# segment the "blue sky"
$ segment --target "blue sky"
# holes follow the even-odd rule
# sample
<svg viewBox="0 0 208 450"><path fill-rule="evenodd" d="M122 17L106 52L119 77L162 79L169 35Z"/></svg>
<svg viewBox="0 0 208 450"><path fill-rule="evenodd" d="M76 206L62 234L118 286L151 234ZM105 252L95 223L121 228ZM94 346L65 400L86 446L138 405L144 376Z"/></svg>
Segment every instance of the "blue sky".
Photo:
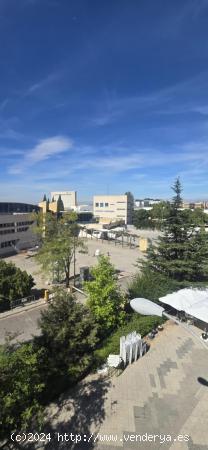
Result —
<svg viewBox="0 0 208 450"><path fill-rule="evenodd" d="M208 198L208 0L8 0L0 0L0 200L38 202L44 193L56 190L78 190L79 200L83 201L91 198L93 194L120 193L130 190L137 197L149 196L167 198L171 195L170 185L179 174L184 187L184 197L188 199Z"/></svg>

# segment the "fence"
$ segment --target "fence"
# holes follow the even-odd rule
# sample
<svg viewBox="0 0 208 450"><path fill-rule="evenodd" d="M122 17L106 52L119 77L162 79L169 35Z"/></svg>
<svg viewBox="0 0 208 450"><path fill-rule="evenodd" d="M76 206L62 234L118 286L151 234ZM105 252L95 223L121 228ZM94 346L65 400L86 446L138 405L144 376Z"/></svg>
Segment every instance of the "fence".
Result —
<svg viewBox="0 0 208 450"><path fill-rule="evenodd" d="M22 298L12 301L11 300L10 307L12 309L16 308L14 307L22 306L28 303L32 302L36 300L35 295L33 295L26 297Z"/></svg>

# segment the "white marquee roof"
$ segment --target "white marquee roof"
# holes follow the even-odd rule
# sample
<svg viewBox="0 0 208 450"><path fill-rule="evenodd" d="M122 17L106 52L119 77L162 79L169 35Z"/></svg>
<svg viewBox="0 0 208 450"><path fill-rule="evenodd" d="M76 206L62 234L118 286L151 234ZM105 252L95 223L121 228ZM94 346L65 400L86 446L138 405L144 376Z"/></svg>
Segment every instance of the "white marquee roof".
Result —
<svg viewBox="0 0 208 450"><path fill-rule="evenodd" d="M190 289L186 288L159 298L162 303L167 304L179 311L183 311L188 314L201 320L208 323L208 289L201 290L199 289Z"/></svg>

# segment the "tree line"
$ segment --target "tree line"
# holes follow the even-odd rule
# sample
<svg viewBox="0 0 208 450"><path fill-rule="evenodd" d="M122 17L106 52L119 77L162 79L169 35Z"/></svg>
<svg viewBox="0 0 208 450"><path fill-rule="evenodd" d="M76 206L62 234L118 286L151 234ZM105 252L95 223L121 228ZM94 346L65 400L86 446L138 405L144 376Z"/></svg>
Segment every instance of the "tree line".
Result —
<svg viewBox="0 0 208 450"><path fill-rule="evenodd" d="M147 210L145 209L134 210L133 217L133 223L136 228L141 229L154 229L161 230L164 228L172 210L172 205L170 201L162 201L153 205L152 209ZM189 223L189 225L199 226L203 226L208 223L208 218L206 213L202 209L198 208L192 210L191 209L181 210L181 216L184 222ZM182 202L180 206L182 208Z"/></svg>

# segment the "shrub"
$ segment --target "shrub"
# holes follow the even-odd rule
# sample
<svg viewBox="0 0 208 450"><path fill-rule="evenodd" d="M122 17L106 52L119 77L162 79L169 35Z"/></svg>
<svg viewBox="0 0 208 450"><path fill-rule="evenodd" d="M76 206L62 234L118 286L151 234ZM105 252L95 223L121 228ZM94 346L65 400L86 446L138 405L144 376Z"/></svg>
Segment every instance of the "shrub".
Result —
<svg viewBox="0 0 208 450"><path fill-rule="evenodd" d="M4 347L0 345L0 383L1 387L0 394L0 439L8 438L12 431L28 430L32 421L36 419L38 424L42 417L42 408L40 400L42 392L44 388L44 383L41 378L38 365L39 353L35 352L32 344L24 344L16 348L16 349L7 344Z"/></svg>
<svg viewBox="0 0 208 450"><path fill-rule="evenodd" d="M120 337L128 334L134 331L138 332L143 337L149 333L152 329L165 321L165 319L163 318L152 316L142 316L134 312L128 319L127 323L117 329L117 331L112 334L108 338L104 340L99 348L95 350L94 355L94 366L95 368L104 363L109 355L110 354L119 354L120 348Z"/></svg>
<svg viewBox="0 0 208 450"><path fill-rule="evenodd" d="M128 288L129 296L131 298L146 298L153 301L157 302L159 298L173 292L186 287L186 283L180 283L172 279L168 278L156 273L146 270L141 274L137 274L134 278Z"/></svg>
<svg viewBox="0 0 208 450"><path fill-rule="evenodd" d="M28 275L26 271L23 271L15 266L13 263L7 263L1 260L0 263L0 311L5 309L9 309L11 301L27 296L31 293L31 290L34 285L34 281L31 275Z"/></svg>

